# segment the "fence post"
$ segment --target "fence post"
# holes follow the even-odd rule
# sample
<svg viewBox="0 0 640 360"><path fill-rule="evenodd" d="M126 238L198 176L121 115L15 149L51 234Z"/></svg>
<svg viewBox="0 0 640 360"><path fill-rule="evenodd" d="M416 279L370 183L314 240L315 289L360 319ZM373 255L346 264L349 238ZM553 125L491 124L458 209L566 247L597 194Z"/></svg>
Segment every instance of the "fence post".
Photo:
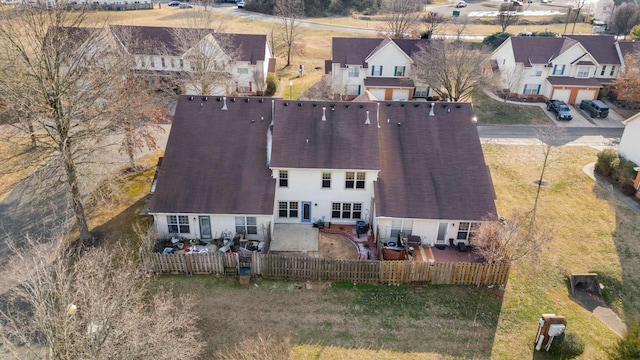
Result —
<svg viewBox="0 0 640 360"><path fill-rule="evenodd" d="M190 255L184 254L183 256L185 260L186 269L187 275L193 275L192 264Z"/></svg>

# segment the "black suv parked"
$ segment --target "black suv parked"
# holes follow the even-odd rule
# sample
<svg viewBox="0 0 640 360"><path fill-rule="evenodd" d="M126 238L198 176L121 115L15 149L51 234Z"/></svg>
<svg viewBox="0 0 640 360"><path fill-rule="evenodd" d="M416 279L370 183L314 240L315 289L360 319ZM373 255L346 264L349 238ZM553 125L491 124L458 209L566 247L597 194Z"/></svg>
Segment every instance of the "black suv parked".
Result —
<svg viewBox="0 0 640 360"><path fill-rule="evenodd" d="M600 117L605 119L608 115L609 111L609 107L603 102L599 100L582 100L580 104L580 109L582 109L589 113L591 118Z"/></svg>

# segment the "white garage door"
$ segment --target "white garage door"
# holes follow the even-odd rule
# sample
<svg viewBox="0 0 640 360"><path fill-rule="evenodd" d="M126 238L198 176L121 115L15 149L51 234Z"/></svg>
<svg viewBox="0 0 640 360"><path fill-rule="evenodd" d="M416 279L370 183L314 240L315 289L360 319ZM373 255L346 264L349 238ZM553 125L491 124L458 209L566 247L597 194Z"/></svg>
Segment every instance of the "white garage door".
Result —
<svg viewBox="0 0 640 360"><path fill-rule="evenodd" d="M409 90L407 89L394 89L392 93L392 100L408 100L409 98Z"/></svg>
<svg viewBox="0 0 640 360"><path fill-rule="evenodd" d="M385 89L367 89L376 99L381 100L385 100Z"/></svg>
<svg viewBox="0 0 640 360"><path fill-rule="evenodd" d="M576 101L577 105L578 104L583 100L591 100L595 99L596 95L596 90L579 90L577 94Z"/></svg>
<svg viewBox="0 0 640 360"><path fill-rule="evenodd" d="M557 89L553 92L552 99L557 100L561 100L568 103L571 94L571 90L569 89L560 90L562 89Z"/></svg>

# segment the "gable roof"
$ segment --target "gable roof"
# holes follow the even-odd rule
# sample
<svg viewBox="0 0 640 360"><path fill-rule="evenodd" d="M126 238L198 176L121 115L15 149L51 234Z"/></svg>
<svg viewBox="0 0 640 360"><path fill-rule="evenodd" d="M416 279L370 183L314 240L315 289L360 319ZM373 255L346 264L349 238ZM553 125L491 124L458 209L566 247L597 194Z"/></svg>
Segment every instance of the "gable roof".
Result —
<svg viewBox="0 0 640 360"><path fill-rule="evenodd" d="M154 27L144 26L129 26L111 25L111 30L129 52L133 54L141 54L158 55L165 54L171 56L180 56L184 54L184 49L174 41L174 36L184 36L190 32L204 32L210 34L215 37L220 36L224 37L237 52L239 61L246 61L254 64L258 61L265 61L265 51L267 44L265 34L242 34L216 33L212 30L203 29L187 28ZM149 53L154 50L156 53Z"/></svg>
<svg viewBox="0 0 640 360"><path fill-rule="evenodd" d="M380 157L378 149L377 133L378 129L375 123L375 115L378 107L375 103L331 102L276 101L273 142L274 144L271 159L271 166L283 168L347 169L360 170L380 170ZM370 125L364 125L369 111ZM322 120L324 113L326 120Z"/></svg>
<svg viewBox="0 0 640 360"><path fill-rule="evenodd" d="M541 37L513 36L510 39L512 46L514 57L516 63L523 63L525 67L529 67L533 64L547 64L571 47L577 45L578 41L569 38Z"/></svg>
<svg viewBox="0 0 640 360"><path fill-rule="evenodd" d="M267 148L271 146L271 167L360 170L380 170L374 187L377 216L401 218L459 220L475 221L496 213L493 188L482 150L476 126L472 121L473 114L471 105L466 103L434 103L434 116L429 116L431 103L393 101L371 102L331 102L267 100L260 104L259 98L227 98L228 111L221 110L222 102L210 96L207 102L196 96L192 102L187 96L180 96L164 159L158 173L156 191L148 205L150 213L259 214L268 215L273 214L276 182L267 166ZM267 133L274 113L272 143L268 141ZM323 107L327 121L322 121ZM370 124L365 124L368 110Z"/></svg>
<svg viewBox="0 0 640 360"><path fill-rule="evenodd" d="M391 42L395 43L402 51L410 57L417 50L419 44L429 44L429 40L425 39L394 39L386 38L382 39L378 38L352 38L332 37L332 63L340 63L341 67L346 67L346 65L360 65L364 67L368 67L366 59L378 49Z"/></svg>
<svg viewBox="0 0 640 360"><path fill-rule="evenodd" d="M269 215L273 213L275 182L267 165L267 134L271 120L271 102L267 100L261 103L257 98L251 98L249 107L244 98L227 98L227 111L221 110L223 102L214 97L208 97L208 101L203 101L201 97L194 97L192 102L188 96L181 96L178 102L162 165L158 172L156 191L148 204L149 212L225 214L238 214Z"/></svg>
<svg viewBox="0 0 640 360"><path fill-rule="evenodd" d="M615 46L616 40L613 35L564 35L567 37L578 41L595 59L600 64L620 64L620 60Z"/></svg>
<svg viewBox="0 0 640 360"><path fill-rule="evenodd" d="M383 102L380 107L380 119L390 119L381 122L379 133L379 143L382 167L375 185L376 215L385 217L431 219L481 220L484 216L496 214L493 187L483 154L476 126L472 121L473 113L471 105L467 103L436 103L434 109L435 116L429 116L430 103L419 103Z"/></svg>

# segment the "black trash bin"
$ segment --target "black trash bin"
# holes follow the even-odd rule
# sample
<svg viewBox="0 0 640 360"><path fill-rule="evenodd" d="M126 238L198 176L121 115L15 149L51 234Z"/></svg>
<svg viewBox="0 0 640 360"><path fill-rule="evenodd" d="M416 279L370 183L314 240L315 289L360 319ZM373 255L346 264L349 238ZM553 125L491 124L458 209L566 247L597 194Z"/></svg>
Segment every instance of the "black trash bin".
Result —
<svg viewBox="0 0 640 360"><path fill-rule="evenodd" d="M367 226L365 221L360 220L356 222L356 232L358 236L367 232Z"/></svg>

